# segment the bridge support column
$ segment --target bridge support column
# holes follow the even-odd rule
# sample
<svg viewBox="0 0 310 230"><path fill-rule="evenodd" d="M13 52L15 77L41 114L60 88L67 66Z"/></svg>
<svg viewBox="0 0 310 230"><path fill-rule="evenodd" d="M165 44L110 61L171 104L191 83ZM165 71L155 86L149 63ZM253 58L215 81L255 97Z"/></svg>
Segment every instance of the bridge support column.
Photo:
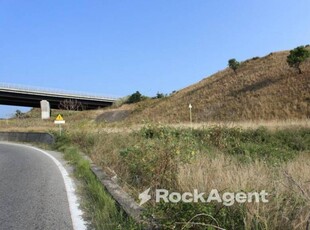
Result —
<svg viewBox="0 0 310 230"><path fill-rule="evenodd" d="M50 119L50 103L48 101L44 100L42 100L41 102L40 100L41 113L41 117L43 120L46 119Z"/></svg>

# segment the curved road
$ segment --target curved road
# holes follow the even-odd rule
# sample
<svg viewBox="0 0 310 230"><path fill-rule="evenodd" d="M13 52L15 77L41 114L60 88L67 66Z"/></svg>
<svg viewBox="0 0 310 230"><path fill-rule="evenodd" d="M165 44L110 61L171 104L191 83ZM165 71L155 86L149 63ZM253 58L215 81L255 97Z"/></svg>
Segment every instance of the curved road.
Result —
<svg viewBox="0 0 310 230"><path fill-rule="evenodd" d="M63 177L59 168L52 159L41 151L31 147L0 142L0 229L24 230L33 229L59 229L63 230L70 229L86 229L83 227L77 227L72 221L72 207L70 208L67 196L67 192Z"/></svg>

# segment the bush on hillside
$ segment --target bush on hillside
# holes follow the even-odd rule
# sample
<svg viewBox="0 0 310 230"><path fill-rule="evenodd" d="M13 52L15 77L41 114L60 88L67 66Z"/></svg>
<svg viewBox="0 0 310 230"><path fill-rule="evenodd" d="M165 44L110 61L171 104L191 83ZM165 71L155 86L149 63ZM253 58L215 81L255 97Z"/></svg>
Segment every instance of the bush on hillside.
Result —
<svg viewBox="0 0 310 230"><path fill-rule="evenodd" d="M163 98L168 96L163 93L158 92L156 95L157 100L158 99Z"/></svg>
<svg viewBox="0 0 310 230"><path fill-rule="evenodd" d="M139 91L136 91L136 92L129 96L128 100L127 101L128 104L135 103L142 101L144 97L143 96Z"/></svg>
<svg viewBox="0 0 310 230"><path fill-rule="evenodd" d="M236 70L239 68L240 64L237 60L233 58L234 59L230 59L228 62L228 66L236 73Z"/></svg>
<svg viewBox="0 0 310 230"><path fill-rule="evenodd" d="M287 62L289 66L294 68L297 69L299 74L303 73L302 72L300 67L301 63L305 61L306 59L310 57L310 52L304 46L300 46L290 51L290 53L287 57Z"/></svg>

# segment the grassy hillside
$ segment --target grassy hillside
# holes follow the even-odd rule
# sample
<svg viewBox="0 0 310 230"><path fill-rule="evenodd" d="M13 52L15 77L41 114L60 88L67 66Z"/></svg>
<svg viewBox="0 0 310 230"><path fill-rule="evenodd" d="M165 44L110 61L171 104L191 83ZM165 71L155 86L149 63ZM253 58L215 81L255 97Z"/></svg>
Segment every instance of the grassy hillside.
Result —
<svg viewBox="0 0 310 230"><path fill-rule="evenodd" d="M159 100L146 101L141 103L137 106L129 120L134 121L149 120L147 121L181 122L188 121L189 117L188 106L190 102L193 106L193 122L220 121L266 120L306 119L310 117L310 59L301 65L303 73L299 74L296 70L289 67L286 61L289 51L271 53L264 57L250 59L242 63L236 74L229 67L193 85L179 91L170 97Z"/></svg>

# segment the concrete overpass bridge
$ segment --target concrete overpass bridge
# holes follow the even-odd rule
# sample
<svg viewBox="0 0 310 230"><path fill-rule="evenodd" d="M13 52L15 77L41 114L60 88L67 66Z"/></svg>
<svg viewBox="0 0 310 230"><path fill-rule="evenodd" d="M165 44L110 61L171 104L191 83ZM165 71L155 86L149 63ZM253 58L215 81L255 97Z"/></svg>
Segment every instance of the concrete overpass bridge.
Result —
<svg viewBox="0 0 310 230"><path fill-rule="evenodd" d="M30 107L36 107L40 108L40 101L44 100L48 101L50 105L50 108L59 109L60 105L65 101L71 101L78 102L83 108L87 110L101 108L109 106L117 99L115 98L88 95L80 93L73 93L58 91L59 90L38 89L29 87L0 83L0 104L5 105L21 106Z"/></svg>

